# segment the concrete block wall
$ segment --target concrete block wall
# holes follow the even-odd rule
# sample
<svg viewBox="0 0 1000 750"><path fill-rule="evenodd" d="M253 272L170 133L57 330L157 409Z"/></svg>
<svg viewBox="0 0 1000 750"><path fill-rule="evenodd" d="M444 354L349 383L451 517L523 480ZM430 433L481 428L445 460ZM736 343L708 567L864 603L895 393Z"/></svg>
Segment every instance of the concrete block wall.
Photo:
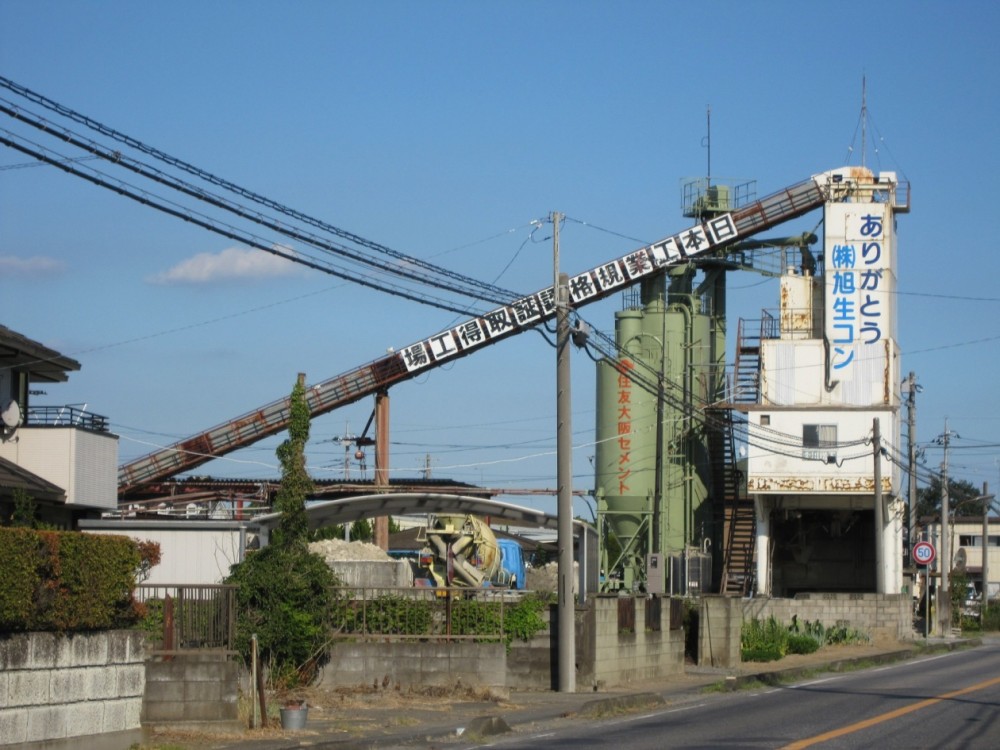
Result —
<svg viewBox="0 0 1000 750"><path fill-rule="evenodd" d="M731 597L706 595L701 597L699 604L698 643L698 665L703 666L732 668L737 667L741 661L741 627L744 614L741 600Z"/></svg>
<svg viewBox="0 0 1000 750"><path fill-rule="evenodd" d="M453 687L457 684L480 688L506 686L506 651L503 643L480 643L458 640L450 642L422 642L414 640L384 643L366 642L335 643L330 652L330 661L322 670L318 683L319 688L331 688L380 685L384 682L405 689L411 686Z"/></svg>
<svg viewBox="0 0 1000 750"><path fill-rule="evenodd" d="M804 593L790 599L757 598L742 600L743 617L765 619L772 616L781 623L790 624L794 615L801 624L806 621L819 622L826 628L842 625L866 633L874 640L908 640L914 637L911 608L913 599L908 594L842 593Z"/></svg>
<svg viewBox="0 0 1000 750"><path fill-rule="evenodd" d="M223 655L204 652L196 652L164 659L151 660L146 665L146 688L142 711L142 725L181 727L188 729L234 727L238 724L239 663Z"/></svg>
<svg viewBox="0 0 1000 750"><path fill-rule="evenodd" d="M618 597L592 597L583 615L584 624L582 636L578 633L578 663L577 688L590 687L595 690L627 685L631 682L658 678L682 672L684 667L684 632L682 628L670 630L670 599L661 599L659 630L646 628L646 607L650 606L650 599L635 598L635 632L620 632L618 618Z"/></svg>
<svg viewBox="0 0 1000 750"><path fill-rule="evenodd" d="M539 614L548 625L527 641L516 639L512 641L510 650L506 659L506 687L512 689L545 691L558 689L558 648L554 637L557 630L555 615L555 604ZM581 642L578 636L577 643Z"/></svg>
<svg viewBox="0 0 1000 750"><path fill-rule="evenodd" d="M385 682L405 689L412 685L489 687L528 690L552 690L558 688L558 653L556 612L553 606L541 615L549 625L528 641L513 640L509 653L504 644L475 643L470 641L436 642L405 641L382 643L348 642L335 644L330 651L330 660L320 674L319 687L329 688L380 685ZM617 616L618 597L597 597L589 600L586 607L574 609L576 641L577 690L608 688L684 672L684 629L671 630L670 599L662 599L659 629L645 627L647 599L636 599L636 633L619 633Z"/></svg>
<svg viewBox="0 0 1000 750"><path fill-rule="evenodd" d="M29 633L0 635L0 746L125 731L139 728L145 681L144 636L136 631L109 631L81 634Z"/></svg>
<svg viewBox="0 0 1000 750"><path fill-rule="evenodd" d="M841 593L807 593L791 599L758 597L746 599L718 596L703 596L700 601L698 659L699 666L737 667L740 663L740 629L743 621L754 619L765 620L771 617L785 625L790 625L795 617L801 626L808 622L819 622L826 628L842 626L865 633L873 640L905 641L913 638L911 600L908 594Z"/></svg>

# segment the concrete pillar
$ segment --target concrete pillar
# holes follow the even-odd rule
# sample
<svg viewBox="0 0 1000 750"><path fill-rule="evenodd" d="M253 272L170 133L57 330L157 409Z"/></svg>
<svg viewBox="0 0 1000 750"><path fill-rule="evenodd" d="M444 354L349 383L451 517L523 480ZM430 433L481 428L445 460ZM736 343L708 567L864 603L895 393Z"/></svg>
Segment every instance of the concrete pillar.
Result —
<svg viewBox="0 0 1000 750"><path fill-rule="evenodd" d="M771 562L769 553L770 547L770 502L758 495L753 498L756 518L756 588L755 595L760 596L771 596Z"/></svg>

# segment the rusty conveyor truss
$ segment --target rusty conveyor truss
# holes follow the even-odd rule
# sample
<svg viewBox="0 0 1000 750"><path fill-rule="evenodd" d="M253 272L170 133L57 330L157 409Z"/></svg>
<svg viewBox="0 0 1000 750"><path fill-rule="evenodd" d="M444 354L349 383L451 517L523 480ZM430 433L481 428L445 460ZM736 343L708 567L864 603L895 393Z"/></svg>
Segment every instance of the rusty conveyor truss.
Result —
<svg viewBox="0 0 1000 750"><path fill-rule="evenodd" d="M726 214L714 216L683 231L568 279L571 305L573 309L604 298L672 266L719 254L725 247L810 212L830 199L825 172ZM307 400L312 416L318 416L377 393L431 369L525 331L556 317L552 286L511 303L335 377L307 387ZM119 466L119 498L144 483L162 480L193 469L217 457L233 452L285 429L289 421L289 397L268 404L225 423Z"/></svg>

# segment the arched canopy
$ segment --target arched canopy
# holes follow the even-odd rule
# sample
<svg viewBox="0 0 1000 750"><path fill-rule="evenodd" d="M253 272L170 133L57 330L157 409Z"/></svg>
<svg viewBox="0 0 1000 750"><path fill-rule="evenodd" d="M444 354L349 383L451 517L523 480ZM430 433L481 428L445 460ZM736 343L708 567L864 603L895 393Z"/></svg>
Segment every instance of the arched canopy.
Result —
<svg viewBox="0 0 1000 750"><path fill-rule="evenodd" d="M497 501L467 496L437 493L385 493L359 496L309 504L306 511L311 529L332 525L352 523L363 518L391 515L430 513L467 513L552 529L558 529L558 517L533 509ZM278 523L281 513L270 513L256 518L253 523L266 536Z"/></svg>

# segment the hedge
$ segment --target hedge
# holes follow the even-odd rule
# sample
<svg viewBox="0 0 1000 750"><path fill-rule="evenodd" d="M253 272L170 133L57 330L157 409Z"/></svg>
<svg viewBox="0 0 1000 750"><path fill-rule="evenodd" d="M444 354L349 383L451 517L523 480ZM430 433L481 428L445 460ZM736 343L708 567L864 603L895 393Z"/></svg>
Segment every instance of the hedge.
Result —
<svg viewBox="0 0 1000 750"><path fill-rule="evenodd" d="M23 528L0 528L0 632L35 631L84 631L131 627L141 618L143 608L134 601L133 594L138 577L159 561L159 545L147 542L138 542L125 536L95 535L76 532L41 531Z"/></svg>

